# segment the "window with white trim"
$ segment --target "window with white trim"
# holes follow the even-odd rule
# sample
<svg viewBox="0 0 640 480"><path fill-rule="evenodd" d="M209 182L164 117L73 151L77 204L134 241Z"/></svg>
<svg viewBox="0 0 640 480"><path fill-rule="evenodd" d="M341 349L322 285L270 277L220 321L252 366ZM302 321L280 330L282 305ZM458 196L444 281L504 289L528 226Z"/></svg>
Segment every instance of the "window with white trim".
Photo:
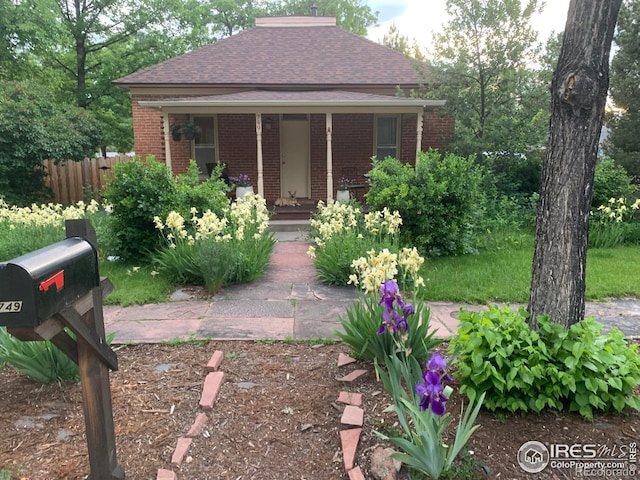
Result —
<svg viewBox="0 0 640 480"><path fill-rule="evenodd" d="M214 116L197 116L192 119L196 127L196 132L194 140L194 158L201 172L201 177L209 177L212 169L217 161L215 125L216 123Z"/></svg>
<svg viewBox="0 0 640 480"><path fill-rule="evenodd" d="M375 118L375 154L378 159L383 159L389 156L396 158L400 155L399 140L400 117L396 115L388 116L377 115Z"/></svg>

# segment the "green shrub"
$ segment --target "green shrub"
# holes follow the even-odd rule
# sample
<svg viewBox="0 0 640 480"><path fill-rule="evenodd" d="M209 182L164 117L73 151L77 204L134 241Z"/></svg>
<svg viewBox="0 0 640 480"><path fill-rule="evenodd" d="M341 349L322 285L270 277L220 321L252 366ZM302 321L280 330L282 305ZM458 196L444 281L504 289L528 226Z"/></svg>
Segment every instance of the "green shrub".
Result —
<svg viewBox="0 0 640 480"><path fill-rule="evenodd" d="M364 294L360 300L354 303L346 309L346 318L338 317L343 331L335 330L335 334L338 338L349 346L355 357L370 360L376 359L383 364L387 358L397 352L397 340L394 335L388 333L378 334L383 322L383 308L374 294ZM415 309L415 313L407 317L408 326L405 343L410 346L410 356L420 364L425 362L431 350L441 342L433 338L435 332L430 330L430 310L422 301L415 299L412 303Z"/></svg>
<svg viewBox="0 0 640 480"><path fill-rule="evenodd" d="M12 366L21 373L36 381L43 383L59 382L64 383L73 383L79 380L78 366L65 354L49 341L34 341L24 342L11 336L4 327L0 327L0 363L5 363Z"/></svg>
<svg viewBox="0 0 640 480"><path fill-rule="evenodd" d="M630 177L622 166L618 165L612 160L607 159L598 163L596 167L593 188L592 206L596 208L601 205L606 205L611 198L631 198L637 190Z"/></svg>
<svg viewBox="0 0 640 480"><path fill-rule="evenodd" d="M374 159L374 166L370 173L370 189L366 196L367 202L372 209L381 209L385 207L398 211L403 220L401 243L414 245L421 251L431 256L467 253L475 250L475 243L473 233L473 224L482 201L482 171L471 158L464 158L451 154L441 156L437 151L420 152L415 169L409 164L403 165L397 160L392 158L381 160Z"/></svg>
<svg viewBox="0 0 640 480"><path fill-rule="evenodd" d="M601 335L601 325L590 318L575 324L568 329L558 324L551 323L548 317L538 317L538 331L531 330L527 322L528 314L522 307L516 310L492 306L487 312L477 313L461 310L458 335L451 343L451 349L459 349L457 363L459 377L462 384L461 390L473 400L486 391L484 404L489 410L503 409L513 412L540 411L548 407L561 410L575 411L591 419L595 410L607 411L612 409L620 411L627 406L640 410L640 399L633 395L633 390L640 381L640 360L636 345L627 346L622 334L616 328L606 335Z"/></svg>
<svg viewBox="0 0 640 480"><path fill-rule="evenodd" d="M163 218L176 206L176 183L169 168L150 157L145 161L120 162L114 166L113 173L105 188L104 198L112 207L110 218L110 228L115 249L111 254L118 256L125 261L141 261L160 246L161 237L155 227L153 219L156 215Z"/></svg>
<svg viewBox="0 0 640 480"><path fill-rule="evenodd" d="M178 176L176 180L176 204L174 209L180 213L186 218L194 211L201 213L208 210L215 213L220 216L229 205L230 201L226 194L231 189L220 176L224 168L224 164L218 164L214 169L210 177L205 181L200 181L199 175L200 171L195 161L191 160L187 173Z"/></svg>
<svg viewBox="0 0 640 480"><path fill-rule="evenodd" d="M495 152L491 154L485 154L483 160L483 164L488 171L488 176L495 187L498 194L509 198L521 197L528 198L533 194L539 192L542 166L542 158L533 154L529 157L508 152Z"/></svg>

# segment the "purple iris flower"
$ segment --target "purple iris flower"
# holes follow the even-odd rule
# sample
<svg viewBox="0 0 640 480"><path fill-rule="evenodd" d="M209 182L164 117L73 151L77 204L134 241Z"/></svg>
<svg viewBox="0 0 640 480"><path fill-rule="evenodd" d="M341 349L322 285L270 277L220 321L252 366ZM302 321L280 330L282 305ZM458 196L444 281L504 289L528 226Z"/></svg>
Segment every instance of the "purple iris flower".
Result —
<svg viewBox="0 0 640 480"><path fill-rule="evenodd" d="M426 365L426 371L423 375L424 383L418 383L415 387L415 394L421 397L420 407L423 411L430 408L433 414L440 416L444 414L446 409L445 402L449 399L443 394L444 386L444 381L451 381L451 377L446 372L446 362L439 354L434 353Z"/></svg>
<svg viewBox="0 0 640 480"><path fill-rule="evenodd" d="M434 353L431 357L426 364L427 370L434 371L440 371L444 372L446 368L446 362L442 356L438 353Z"/></svg>
<svg viewBox="0 0 640 480"><path fill-rule="evenodd" d="M381 335L387 330L395 333L399 330L403 332L408 329L407 317L415 313L413 306L402 302L397 283L393 280L387 280L381 285L380 290L382 297L378 305L384 306L383 321L377 333ZM394 305L396 301L402 311L403 315L400 315L396 310Z"/></svg>

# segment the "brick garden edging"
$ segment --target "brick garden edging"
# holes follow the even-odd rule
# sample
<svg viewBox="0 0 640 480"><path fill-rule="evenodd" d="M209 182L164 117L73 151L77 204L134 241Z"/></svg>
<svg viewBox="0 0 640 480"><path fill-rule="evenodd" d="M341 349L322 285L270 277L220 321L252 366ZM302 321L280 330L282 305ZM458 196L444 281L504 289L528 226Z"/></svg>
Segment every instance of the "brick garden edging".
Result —
<svg viewBox="0 0 640 480"><path fill-rule="evenodd" d="M178 468L182 463L194 438L201 434L207 422L208 418L206 411L212 410L224 379L224 372L219 370L224 356L223 351L217 350L213 354L205 368L208 373L205 378L199 404L201 409L205 411L198 414L185 436L178 439L171 460L171 465ZM350 480L365 480L360 467L354 464L364 420L364 411L361 407L362 403L362 394L344 391L340 391L337 401L346 405L340 420L341 425L340 436L344 466ZM350 384L369 372L365 370L358 369L337 380ZM159 469L155 480L178 480L176 472L166 469ZM338 368L355 362L356 361L340 352L338 359Z"/></svg>

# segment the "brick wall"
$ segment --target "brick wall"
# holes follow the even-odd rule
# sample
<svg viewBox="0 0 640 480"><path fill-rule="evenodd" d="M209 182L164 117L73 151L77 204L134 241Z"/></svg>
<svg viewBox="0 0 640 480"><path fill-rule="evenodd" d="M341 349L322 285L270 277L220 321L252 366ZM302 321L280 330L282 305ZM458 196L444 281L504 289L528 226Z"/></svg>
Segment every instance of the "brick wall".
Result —
<svg viewBox="0 0 640 480"><path fill-rule="evenodd" d="M158 161L164 162L165 158L164 139L162 125L162 114L156 109L139 106L139 100L158 100L164 98L160 96L144 96L132 95L132 109L134 140L134 150L139 157L143 159L150 155L154 155Z"/></svg>
<svg viewBox="0 0 640 480"><path fill-rule="evenodd" d="M428 150L429 148L440 149L445 147L453 138L455 131L455 120L451 115L446 113L442 110L427 110L424 115L422 146L422 150Z"/></svg>
<svg viewBox="0 0 640 480"><path fill-rule="evenodd" d="M357 184L364 184L364 176L370 169L374 146L374 114L334 114L332 132L334 193L339 178L343 176L353 179ZM257 187L257 150L254 114L219 114L217 118L219 160L227 165L228 176L248 174ZM133 96L132 100L136 154L143 158L152 154L159 162L165 162L165 156L162 114L156 109L141 107L138 100L157 100L163 97ZM280 196L280 133L279 114L263 115L263 125L268 118L271 129L263 128L263 178L266 198L271 201ZM315 201L326 198L326 135L324 114L311 114L310 118L311 166L311 198ZM455 124L453 117L437 109L425 111L422 144L422 149L443 148L453 136ZM414 115L406 114L401 117L400 158L403 163L413 163L415 159L416 131L416 119ZM185 173L192 155L191 141L170 141L172 165L174 174ZM186 115L169 117L170 124L186 119ZM360 199L365 190L359 190L355 192Z"/></svg>

